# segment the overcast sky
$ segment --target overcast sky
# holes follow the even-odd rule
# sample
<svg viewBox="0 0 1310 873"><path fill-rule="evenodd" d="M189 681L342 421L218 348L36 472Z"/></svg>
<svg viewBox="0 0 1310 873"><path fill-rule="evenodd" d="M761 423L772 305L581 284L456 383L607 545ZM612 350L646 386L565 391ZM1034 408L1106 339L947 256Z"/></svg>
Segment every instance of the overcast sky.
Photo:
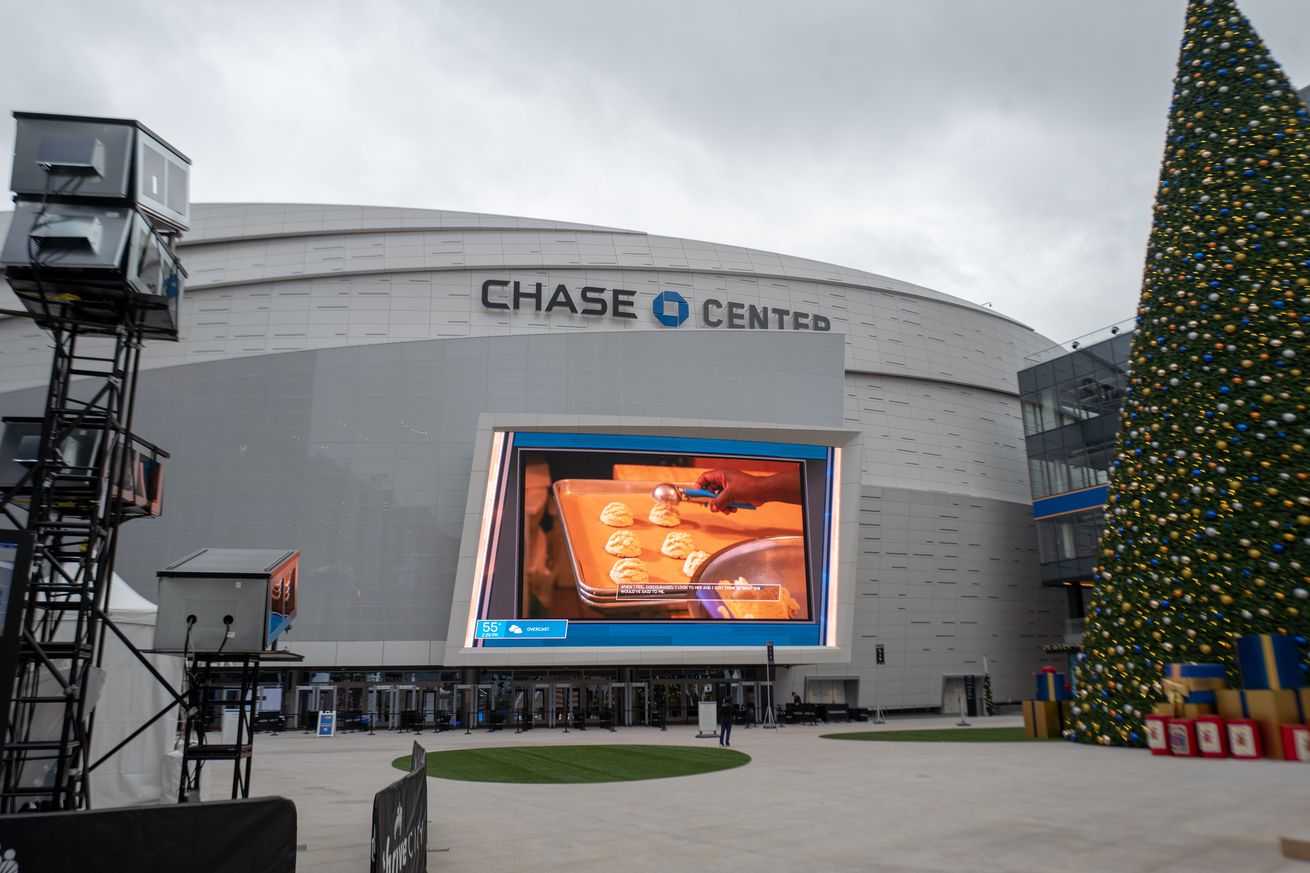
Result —
<svg viewBox="0 0 1310 873"><path fill-rule="evenodd" d="M267 201L370 204L480 211L602 224L778 251L869 270L991 305L1062 341L1134 313L1185 1L1169 0L866 0L862 2L572 2L138 2L0 0L0 143L13 143L12 110L138 118L192 157L195 202ZM1310 0L1242 0L1241 5L1297 87L1310 84Z"/></svg>

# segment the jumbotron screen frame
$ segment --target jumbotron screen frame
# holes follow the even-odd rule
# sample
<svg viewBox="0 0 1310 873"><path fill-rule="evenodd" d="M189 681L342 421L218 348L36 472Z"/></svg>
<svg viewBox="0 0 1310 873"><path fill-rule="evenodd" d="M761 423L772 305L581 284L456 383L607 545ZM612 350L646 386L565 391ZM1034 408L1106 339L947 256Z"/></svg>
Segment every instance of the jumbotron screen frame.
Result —
<svg viewBox="0 0 1310 873"><path fill-rule="evenodd" d="M496 430L492 436L463 645L469 653L582 649L757 649L771 643L779 647L834 650L838 645L838 577L842 447L830 445L658 434L615 434L592 432ZM681 618L628 617L633 611L585 601L592 608L563 622L542 609L529 590L525 554L531 546L523 531L531 529L526 516L527 465L541 466L542 458L552 461L547 498L553 510L553 525L564 528L570 579L577 584L581 574L579 560L573 556L580 516L577 509L565 510L565 495L588 484L586 470L610 470L597 479L635 488L635 484L619 482L618 468L635 469L628 478L653 479L662 469L642 469L641 464L685 463L687 467L719 466L768 472L797 469L801 491L795 514L778 516L778 502L771 513L740 509L731 515L708 515L705 505L683 510L719 527L734 521L749 531L754 518L795 518L804 547L805 589L786 584L797 596L787 600L795 617L743 618L739 603L720 608L714 598L731 596L697 591L698 599ZM654 504L645 485L631 501L635 524L647 539L665 531L647 524L646 513ZM628 526L609 528L597 523L590 549L594 554L604 535ZM667 564L648 542L642 557ZM601 566L619 560L613 553L592 558ZM692 472L685 469L670 475L687 485ZM536 504L540 506L542 489L538 486ZM788 610L773 602L773 612ZM580 584L578 598L588 596ZM486 622L505 623L492 629Z"/></svg>

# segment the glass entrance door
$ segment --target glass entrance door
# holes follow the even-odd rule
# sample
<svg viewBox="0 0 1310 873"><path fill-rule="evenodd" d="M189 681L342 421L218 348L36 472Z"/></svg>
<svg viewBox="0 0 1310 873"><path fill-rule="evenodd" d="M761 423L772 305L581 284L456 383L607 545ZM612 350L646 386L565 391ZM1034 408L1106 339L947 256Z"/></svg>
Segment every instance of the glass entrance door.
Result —
<svg viewBox="0 0 1310 873"><path fill-rule="evenodd" d="M296 710L294 714L298 717L299 725L304 731L310 731L315 729L317 724L317 712L324 710L330 710L335 708L335 686L319 684L297 686L296 693Z"/></svg>
<svg viewBox="0 0 1310 873"><path fill-rule="evenodd" d="M554 721L556 726L571 726L573 722L572 717L572 712L574 705L574 690L571 684L554 684L552 688L551 700L554 713Z"/></svg>
<svg viewBox="0 0 1310 873"><path fill-rule="evenodd" d="M531 698L532 719L536 726L552 728L566 726L565 717L571 704L573 687L569 684L559 683L541 683L532 685Z"/></svg>
<svg viewBox="0 0 1310 873"><path fill-rule="evenodd" d="M756 683L757 688L756 701L756 718L758 723L766 723L769 710L776 707L775 692L773 682L769 681L761 681Z"/></svg>
<svg viewBox="0 0 1310 873"><path fill-rule="evenodd" d="M650 723L650 697L648 684L644 682L634 682L632 683L610 683L610 689L613 706L615 726L623 726L645 725Z"/></svg>
<svg viewBox="0 0 1310 873"><path fill-rule="evenodd" d="M533 692L532 686L524 684L514 685L511 691L507 709L508 726L513 726L516 731L530 730L534 725Z"/></svg>
<svg viewBox="0 0 1310 873"><path fill-rule="evenodd" d="M437 726L437 691L430 687L419 687L417 695L420 724Z"/></svg>
<svg viewBox="0 0 1310 873"><path fill-rule="evenodd" d="M599 681L593 679L582 684L580 688L580 717L582 726L600 726L609 697L609 687L607 682Z"/></svg>
<svg viewBox="0 0 1310 873"><path fill-rule="evenodd" d="M445 680L436 687L434 722L439 730L449 729L458 724L458 708L456 703L455 684Z"/></svg>
<svg viewBox="0 0 1310 873"><path fill-rule="evenodd" d="M419 730L422 725L419 692L415 685L394 686L392 691L391 718L393 729L408 730Z"/></svg>
<svg viewBox="0 0 1310 873"><path fill-rule="evenodd" d="M550 692L550 685L537 684L532 686L529 697L529 706L533 723L538 726L553 727L553 720L550 708L547 704Z"/></svg>
<svg viewBox="0 0 1310 873"><path fill-rule="evenodd" d="M476 688L476 705L477 719L474 726L491 727L495 726L496 696L496 689L494 685L488 684L478 684Z"/></svg>
<svg viewBox="0 0 1310 873"><path fill-rule="evenodd" d="M644 682L636 682L628 684L628 705L625 722L628 726L639 725L645 726L651 723L650 717L651 699L648 684Z"/></svg>
<svg viewBox="0 0 1310 873"><path fill-rule="evenodd" d="M692 724L698 721L698 704L700 697L700 691L698 683L693 680L676 680L669 684L669 721L673 723Z"/></svg>
<svg viewBox="0 0 1310 873"><path fill-rule="evenodd" d="M476 709L477 705L476 686L465 684L457 684L454 691L455 717L454 726L469 730L476 725Z"/></svg>
<svg viewBox="0 0 1310 873"><path fill-rule="evenodd" d="M467 729L487 726L491 726L496 699L495 686L490 684L457 684L455 688L455 725Z"/></svg>
<svg viewBox="0 0 1310 873"><path fill-rule="evenodd" d="M396 729L399 723L398 708L398 696L396 687L389 685L378 685L373 688L373 708L376 715L376 728L392 730Z"/></svg>
<svg viewBox="0 0 1310 873"><path fill-rule="evenodd" d="M729 691L729 696L737 708L737 723L742 725L749 726L757 722L761 714L758 708L761 700L758 687L760 683L753 681L733 681Z"/></svg>

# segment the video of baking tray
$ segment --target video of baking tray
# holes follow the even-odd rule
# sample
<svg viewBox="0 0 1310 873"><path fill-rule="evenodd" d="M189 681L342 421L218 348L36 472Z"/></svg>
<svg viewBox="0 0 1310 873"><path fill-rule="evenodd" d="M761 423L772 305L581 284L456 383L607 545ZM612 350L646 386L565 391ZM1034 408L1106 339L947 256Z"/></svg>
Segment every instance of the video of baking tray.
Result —
<svg viewBox="0 0 1310 873"><path fill-rule="evenodd" d="M640 451L576 446L511 448L499 473L498 502L483 615L568 619L572 621L814 621L816 580L820 579L829 463L822 458L781 456L706 453L703 440L649 440L641 442L679 450Z"/></svg>

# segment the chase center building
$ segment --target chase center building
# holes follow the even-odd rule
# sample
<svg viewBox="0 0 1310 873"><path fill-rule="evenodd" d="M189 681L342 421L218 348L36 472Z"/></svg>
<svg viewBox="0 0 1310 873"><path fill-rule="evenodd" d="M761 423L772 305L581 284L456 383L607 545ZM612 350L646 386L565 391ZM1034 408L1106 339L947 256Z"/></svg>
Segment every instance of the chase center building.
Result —
<svg viewBox="0 0 1310 873"><path fill-rule="evenodd" d="M1054 344L1005 315L923 287L835 265L744 248L581 224L471 213L352 206L196 205L179 253L189 273L180 342L147 344L133 430L169 451L162 518L134 521L122 530L116 572L153 600L158 570L201 547L301 549L300 614L286 644L306 660L285 678L289 710L376 705L379 686L418 694L392 706L466 712L565 694L583 711L601 691L620 694L629 724L647 720L653 700L674 722L694 718L694 699L724 692L765 701L765 644L775 643L775 698L897 709L954 707L961 691L978 698L986 662L997 701L1026 698L1044 645L1063 638L1064 594L1040 584L1016 374L1028 356ZM693 501L679 505L692 546L723 560L699 574L659 551L668 529L648 521L651 482L665 479L688 489L710 468L802 486L757 508L720 515ZM0 317L0 415L40 415L51 355L46 335L25 318ZM642 570L619 576L595 507L617 499L630 506ZM313 681L338 683L333 701L294 695ZM6 285L0 308L19 308Z"/></svg>

